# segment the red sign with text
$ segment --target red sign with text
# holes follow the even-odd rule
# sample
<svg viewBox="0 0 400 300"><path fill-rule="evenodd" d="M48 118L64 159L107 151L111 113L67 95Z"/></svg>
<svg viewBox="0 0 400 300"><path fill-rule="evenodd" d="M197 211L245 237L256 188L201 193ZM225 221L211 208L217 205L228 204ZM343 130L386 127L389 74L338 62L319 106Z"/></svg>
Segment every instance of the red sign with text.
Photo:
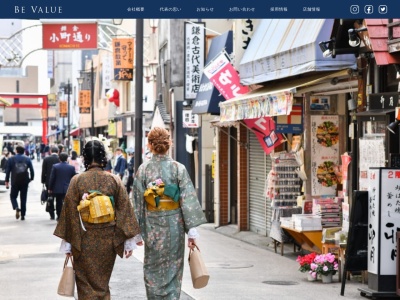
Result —
<svg viewBox="0 0 400 300"><path fill-rule="evenodd" d="M271 117L263 117L261 118L249 119L245 119L244 121L247 127L251 129L256 135L258 139L266 154L270 154L274 148L280 144L285 141L283 135L275 132L275 123Z"/></svg>
<svg viewBox="0 0 400 300"><path fill-rule="evenodd" d="M97 23L71 23L67 24L42 24L43 42L43 49L63 49L67 50L80 49L97 49Z"/></svg>

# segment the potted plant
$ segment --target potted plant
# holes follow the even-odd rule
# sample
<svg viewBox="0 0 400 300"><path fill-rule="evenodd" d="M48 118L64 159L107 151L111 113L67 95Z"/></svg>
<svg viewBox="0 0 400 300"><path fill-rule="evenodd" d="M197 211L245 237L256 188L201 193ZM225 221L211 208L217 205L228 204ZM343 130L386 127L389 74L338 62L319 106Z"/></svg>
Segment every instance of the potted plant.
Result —
<svg viewBox="0 0 400 300"><path fill-rule="evenodd" d="M326 283L332 282L332 275L335 275L338 269L338 263L334 254L330 253L325 253L327 254L321 254L316 256L313 263L311 265L311 270L312 274L320 274L323 282Z"/></svg>
<svg viewBox="0 0 400 300"><path fill-rule="evenodd" d="M299 257L295 260L300 264L299 270L300 272L307 273L308 279L310 281L315 281L316 279L316 273L315 276L312 276L312 273L311 264L314 263L315 257L318 255L314 252L301 256L297 256Z"/></svg>

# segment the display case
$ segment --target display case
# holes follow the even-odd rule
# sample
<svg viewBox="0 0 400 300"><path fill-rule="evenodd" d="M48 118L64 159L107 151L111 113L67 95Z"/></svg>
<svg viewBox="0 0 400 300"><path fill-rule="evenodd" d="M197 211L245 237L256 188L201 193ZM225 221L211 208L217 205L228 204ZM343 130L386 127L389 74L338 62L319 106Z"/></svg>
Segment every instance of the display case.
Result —
<svg viewBox="0 0 400 300"><path fill-rule="evenodd" d="M298 175L300 168L299 164L297 161L294 153L280 153L279 155L273 162L274 169L276 174L275 183L275 191L273 201L273 207L290 207L297 206L297 198L301 193L301 180Z"/></svg>

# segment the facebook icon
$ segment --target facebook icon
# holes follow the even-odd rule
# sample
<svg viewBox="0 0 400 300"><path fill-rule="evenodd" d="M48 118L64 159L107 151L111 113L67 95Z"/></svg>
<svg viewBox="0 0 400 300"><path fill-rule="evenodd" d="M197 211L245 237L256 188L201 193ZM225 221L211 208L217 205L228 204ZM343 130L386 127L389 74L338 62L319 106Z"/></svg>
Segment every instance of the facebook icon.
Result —
<svg viewBox="0 0 400 300"><path fill-rule="evenodd" d="M365 14L372 14L373 12L373 6L371 5L365 5L364 10Z"/></svg>

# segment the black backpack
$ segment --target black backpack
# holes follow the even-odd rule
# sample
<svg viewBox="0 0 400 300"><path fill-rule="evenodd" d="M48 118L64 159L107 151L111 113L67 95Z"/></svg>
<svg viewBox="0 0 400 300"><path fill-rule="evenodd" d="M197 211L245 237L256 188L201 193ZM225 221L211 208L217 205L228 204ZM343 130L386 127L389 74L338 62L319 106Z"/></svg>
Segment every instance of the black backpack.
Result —
<svg viewBox="0 0 400 300"><path fill-rule="evenodd" d="M28 167L26 158L25 157L23 161L15 161L13 169L13 178L15 182L15 183L19 184L20 183L25 183L28 176L28 172L27 171Z"/></svg>

